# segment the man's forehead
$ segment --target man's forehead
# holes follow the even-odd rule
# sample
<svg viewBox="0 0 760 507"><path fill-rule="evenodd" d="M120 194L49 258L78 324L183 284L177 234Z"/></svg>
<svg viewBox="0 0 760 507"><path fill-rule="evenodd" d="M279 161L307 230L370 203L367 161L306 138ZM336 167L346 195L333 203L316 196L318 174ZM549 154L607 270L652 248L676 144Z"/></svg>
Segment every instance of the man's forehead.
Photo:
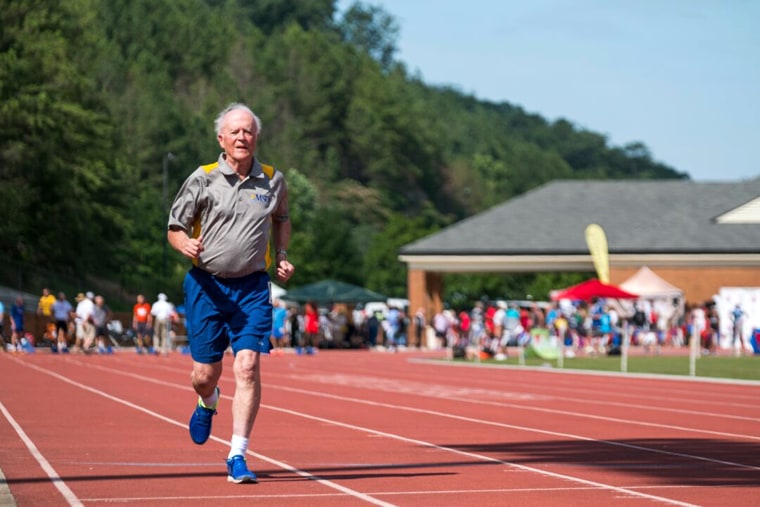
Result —
<svg viewBox="0 0 760 507"><path fill-rule="evenodd" d="M255 124L253 116L245 110L235 110L228 112L224 119L224 124L227 129L232 130L236 128L250 128L254 131Z"/></svg>

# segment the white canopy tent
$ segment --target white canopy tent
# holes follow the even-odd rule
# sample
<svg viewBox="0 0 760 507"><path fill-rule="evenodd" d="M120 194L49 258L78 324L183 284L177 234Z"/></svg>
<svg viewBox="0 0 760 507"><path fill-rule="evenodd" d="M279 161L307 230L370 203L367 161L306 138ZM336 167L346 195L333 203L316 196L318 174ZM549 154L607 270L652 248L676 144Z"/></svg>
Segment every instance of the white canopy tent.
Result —
<svg viewBox="0 0 760 507"><path fill-rule="evenodd" d="M271 290L272 298L275 299L279 299L287 293L287 290L274 283L271 283Z"/></svg>
<svg viewBox="0 0 760 507"><path fill-rule="evenodd" d="M647 266L643 266L633 275L621 284L620 287L627 291L639 295L642 299L665 298L679 298L683 296L683 290L671 284L662 278L649 268Z"/></svg>
<svg viewBox="0 0 760 507"><path fill-rule="evenodd" d="M658 327L665 329L672 324L673 320L683 315L684 305L683 290L666 281L645 265L619 286L627 291L640 295L638 304L642 306L642 310L649 313L653 308L660 320Z"/></svg>

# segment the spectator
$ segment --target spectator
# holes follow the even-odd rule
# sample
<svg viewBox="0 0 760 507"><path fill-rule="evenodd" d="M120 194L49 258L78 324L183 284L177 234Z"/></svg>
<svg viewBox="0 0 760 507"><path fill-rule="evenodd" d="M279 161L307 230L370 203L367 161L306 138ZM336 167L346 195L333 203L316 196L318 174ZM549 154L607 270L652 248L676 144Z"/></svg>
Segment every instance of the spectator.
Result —
<svg viewBox="0 0 760 507"><path fill-rule="evenodd" d="M17 352L22 352L23 350L21 339L25 336L24 319L25 308L24 307L24 301L22 296L18 296L15 301L14 305L11 306L11 337L12 351Z"/></svg>
<svg viewBox="0 0 760 507"><path fill-rule="evenodd" d="M152 355L154 352L152 340L153 317L151 313L151 304L146 301L143 294L136 295L136 302L133 307L132 328L135 332L136 344L136 353L141 354L145 352Z"/></svg>
<svg viewBox="0 0 760 507"><path fill-rule="evenodd" d="M522 315L517 306L513 304L507 310L505 316L504 326L510 335L510 345L516 344L517 336L524 331L529 331L529 329L522 324Z"/></svg>
<svg viewBox="0 0 760 507"><path fill-rule="evenodd" d="M112 313L110 309L105 303L103 295L96 295L94 301L94 305L92 311L92 322L94 326L98 354L112 353L112 349L109 341L108 328L108 324L112 317Z"/></svg>
<svg viewBox="0 0 760 507"><path fill-rule="evenodd" d="M510 337L510 333L511 329L506 325L507 323L506 315L508 306L504 301L498 301L496 305L497 309L493 315L493 336L489 341L487 348L490 355L494 355L500 351L500 349L505 348Z"/></svg>
<svg viewBox="0 0 760 507"><path fill-rule="evenodd" d="M308 354L313 354L315 345L319 343L320 319L315 303L307 302L304 308L304 342L305 352ZM296 350L300 355L303 351L299 346Z"/></svg>
<svg viewBox="0 0 760 507"><path fill-rule="evenodd" d="M416 344L418 347L422 347L426 345L425 341L426 319L425 314L425 310L423 307L419 307L415 313L414 317L415 337Z"/></svg>
<svg viewBox="0 0 760 507"><path fill-rule="evenodd" d="M465 310L461 310L456 316L456 320L458 323L458 334L457 345L461 353L465 351L470 342L471 336L471 321L469 312Z"/></svg>
<svg viewBox="0 0 760 507"><path fill-rule="evenodd" d="M153 318L154 340L157 349L153 349L156 354L160 353L164 356L168 356L168 352L171 347L171 327L175 312L174 305L168 301L166 294L160 292L157 297L157 301L153 303L150 312Z"/></svg>
<svg viewBox="0 0 760 507"><path fill-rule="evenodd" d="M135 331L136 345L136 352L139 354L146 352L153 355L154 351L152 344L152 337L153 317L151 313L151 304L146 301L143 294L136 295L136 303L133 307L132 329Z"/></svg>
<svg viewBox="0 0 760 507"><path fill-rule="evenodd" d="M596 350L600 355L604 355L611 344L612 332L613 331L609 312L609 308L602 305L597 314L598 327L595 329L594 337L596 344Z"/></svg>
<svg viewBox="0 0 760 507"><path fill-rule="evenodd" d="M76 339L75 350L81 352L87 353L94 342L95 336L95 328L92 321L92 315L94 308L94 295L91 291L85 294L79 293L76 298L77 306L75 311L76 335Z"/></svg>
<svg viewBox="0 0 760 507"><path fill-rule="evenodd" d="M385 343L386 347L394 351L398 343L402 316L399 308L395 306L391 306L386 317L386 321L383 329L387 331Z"/></svg>
<svg viewBox="0 0 760 507"><path fill-rule="evenodd" d="M368 345L373 348L377 346L377 338L379 333L380 325L380 321L376 312L372 312L367 321L367 333Z"/></svg>
<svg viewBox="0 0 760 507"><path fill-rule="evenodd" d="M0 303L0 345L2 345L4 351L6 348L6 346L4 334L4 305L1 300Z"/></svg>
<svg viewBox="0 0 760 507"><path fill-rule="evenodd" d="M329 312L325 309L318 309L318 327L319 329L316 342L315 347L334 347L334 333L333 324ZM312 349L313 353L316 349Z"/></svg>
<svg viewBox="0 0 760 507"><path fill-rule="evenodd" d="M520 307L518 311L519 311L519 323L525 330L530 331L532 327L532 322L531 311L530 313L526 307Z"/></svg>
<svg viewBox="0 0 760 507"><path fill-rule="evenodd" d="M529 330L535 328L543 328L545 325L545 316L543 310L539 307L537 303L533 303L531 307L530 314L530 318L529 322L531 326Z"/></svg>
<svg viewBox="0 0 760 507"><path fill-rule="evenodd" d="M740 304L737 303L731 313L732 327L732 347L734 350L736 356L743 355L745 351L744 326L746 315ZM739 347L737 349L737 341Z"/></svg>
<svg viewBox="0 0 760 507"><path fill-rule="evenodd" d="M356 337L354 340L354 346L364 346L367 342L368 338L367 333L368 333L367 326L367 316L363 304L357 304L352 311L352 320Z"/></svg>
<svg viewBox="0 0 760 507"><path fill-rule="evenodd" d="M561 313L558 307L557 303L553 303L550 307L546 314L545 321L545 326L548 328L556 328L554 325L554 320L559 317Z"/></svg>
<svg viewBox="0 0 760 507"><path fill-rule="evenodd" d="M713 305L708 312L708 329L706 330L705 345L705 351L707 354L711 354L715 353L719 344L720 336L720 320L718 310L716 305Z"/></svg>
<svg viewBox="0 0 760 507"><path fill-rule="evenodd" d="M43 288L41 297L39 298L37 311L37 315L43 317L43 327L44 325L43 338L51 341L51 342L55 340L55 323L52 311L52 306L56 301L56 297L52 294L48 288Z"/></svg>
<svg viewBox="0 0 760 507"><path fill-rule="evenodd" d="M555 312L552 316L552 326L559 340L563 347L570 347L571 352L570 356L574 355L573 346L573 342L569 334L569 322L561 312Z"/></svg>
<svg viewBox="0 0 760 507"><path fill-rule="evenodd" d="M470 337L471 343L476 350L482 347L487 336L485 326L483 304L481 301L477 301L472 309L470 313L470 329L471 327Z"/></svg>
<svg viewBox="0 0 760 507"><path fill-rule="evenodd" d="M407 308L405 307L399 310L399 318L396 333L395 339L396 345L402 347L406 347L408 343L408 339L407 335L409 327L410 321Z"/></svg>
<svg viewBox="0 0 760 507"><path fill-rule="evenodd" d="M286 328L288 312L287 307L278 299L273 300L273 313L272 336L271 336L273 348L272 355L283 355L283 348L287 346L288 336Z"/></svg>
<svg viewBox="0 0 760 507"><path fill-rule="evenodd" d="M288 323L288 331L291 342L291 346L302 347L303 343L302 328L302 318L296 307L289 308Z"/></svg>
<svg viewBox="0 0 760 507"><path fill-rule="evenodd" d="M485 311L484 316L484 323L486 335L486 340L490 345L490 340L494 338L496 332L494 328L494 323L493 318L497 310L494 305L488 305Z"/></svg>
<svg viewBox="0 0 760 507"><path fill-rule="evenodd" d="M436 339L436 347L438 350L447 346L447 336L450 323L442 311L438 311L433 318L433 327Z"/></svg>
<svg viewBox="0 0 760 507"><path fill-rule="evenodd" d="M53 318L55 322L55 333L56 341L51 348L55 352L68 353L68 346L69 326L73 312L73 308L63 292L59 292L58 297L52 307Z"/></svg>

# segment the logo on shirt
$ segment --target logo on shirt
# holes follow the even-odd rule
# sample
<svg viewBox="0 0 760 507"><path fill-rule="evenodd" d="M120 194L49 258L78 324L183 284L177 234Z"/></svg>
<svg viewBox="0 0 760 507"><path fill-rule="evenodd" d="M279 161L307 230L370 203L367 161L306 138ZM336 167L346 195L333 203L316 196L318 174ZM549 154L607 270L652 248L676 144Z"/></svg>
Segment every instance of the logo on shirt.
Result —
<svg viewBox="0 0 760 507"><path fill-rule="evenodd" d="M272 197L270 195L264 194L253 194L251 197L256 201L264 204L267 205L271 202Z"/></svg>

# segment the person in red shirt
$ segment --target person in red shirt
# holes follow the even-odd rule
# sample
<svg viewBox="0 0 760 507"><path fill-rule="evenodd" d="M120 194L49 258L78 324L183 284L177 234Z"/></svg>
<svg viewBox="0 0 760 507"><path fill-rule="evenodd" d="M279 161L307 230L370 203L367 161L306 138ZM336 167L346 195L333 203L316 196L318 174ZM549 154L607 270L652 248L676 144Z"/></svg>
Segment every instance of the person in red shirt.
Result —
<svg viewBox="0 0 760 507"><path fill-rule="evenodd" d="M533 328L529 311L525 308L521 306L520 313L520 324L526 331L530 331Z"/></svg>
<svg viewBox="0 0 760 507"><path fill-rule="evenodd" d="M486 310L484 317L484 323L487 336L489 340L493 339L495 335L494 316L497 310L494 305L489 305Z"/></svg>
<svg viewBox="0 0 760 507"><path fill-rule="evenodd" d="M319 340L319 314L315 304L309 302L305 304L304 315L304 340L305 350L307 354L313 354L315 345L317 345ZM297 349L299 354L302 351Z"/></svg>
<svg viewBox="0 0 760 507"><path fill-rule="evenodd" d="M153 354L152 340L151 335L152 325L151 304L147 303L143 295L138 293L136 303L133 308L133 319L132 326L136 333L137 347L136 351L139 355L145 351Z"/></svg>
<svg viewBox="0 0 760 507"><path fill-rule="evenodd" d="M460 340L466 344L468 344L470 340L470 333L471 321L468 311L463 310L458 314L459 322Z"/></svg>

